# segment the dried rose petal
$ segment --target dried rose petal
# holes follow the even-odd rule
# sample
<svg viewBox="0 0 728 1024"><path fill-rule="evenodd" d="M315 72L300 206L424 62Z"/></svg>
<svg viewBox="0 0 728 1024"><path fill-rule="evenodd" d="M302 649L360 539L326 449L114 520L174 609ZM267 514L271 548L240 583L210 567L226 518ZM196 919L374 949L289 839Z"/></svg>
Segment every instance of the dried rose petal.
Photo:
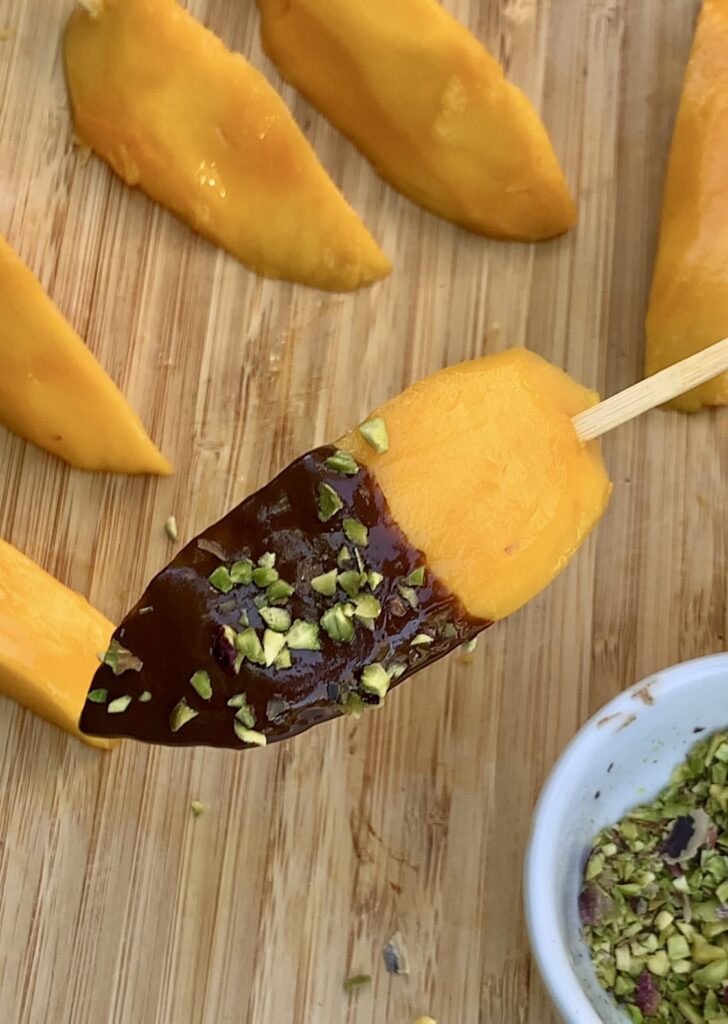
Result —
<svg viewBox="0 0 728 1024"><path fill-rule="evenodd" d="M653 1016L657 1014L662 1000L661 994L657 988L652 974L648 970L644 970L638 977L636 981L636 988L633 997L635 1005L647 1016Z"/></svg>
<svg viewBox="0 0 728 1024"><path fill-rule="evenodd" d="M612 908L612 900L595 884L587 884L580 892L578 900L580 919L585 926L595 926L600 924Z"/></svg>

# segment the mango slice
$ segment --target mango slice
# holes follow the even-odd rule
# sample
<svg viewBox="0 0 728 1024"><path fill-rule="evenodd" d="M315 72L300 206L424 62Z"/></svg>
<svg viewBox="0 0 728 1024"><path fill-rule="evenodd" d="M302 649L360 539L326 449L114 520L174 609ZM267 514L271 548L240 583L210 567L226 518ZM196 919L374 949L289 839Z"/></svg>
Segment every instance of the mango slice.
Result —
<svg viewBox="0 0 728 1024"><path fill-rule="evenodd" d="M80 469L131 474L170 474L171 467L149 438L140 421L118 389L48 297L39 282L0 235L0 422L13 432Z"/></svg>
<svg viewBox="0 0 728 1024"><path fill-rule="evenodd" d="M129 186L137 186L211 241L223 247L256 272L330 290L349 290L374 282L390 272L391 265L328 176L280 98L259 72L184 11L174 0L102 0L97 16L79 8L70 17L65 38L65 62L77 136L111 165Z"/></svg>
<svg viewBox="0 0 728 1024"><path fill-rule="evenodd" d="M250 748L284 740L343 714L357 716L383 703L389 690L474 637L540 591L567 563L604 511L611 488L596 446L581 444L570 418L593 403L596 396L533 354L517 350L455 366L423 380L381 407L372 419L337 443L307 452L189 544L150 584L115 632L110 657L98 667L91 688L106 697L86 702L80 728L94 736L127 736L152 743ZM114 663L119 645L125 650L129 671Z"/></svg>
<svg viewBox="0 0 728 1024"><path fill-rule="evenodd" d="M372 471L385 496L393 516L412 544L423 551L434 574L461 599L469 614L493 621L511 614L542 590L567 564L604 512L611 489L597 446L579 441L570 418L597 402L597 396L536 355L520 348L445 369L415 384L372 414L386 423L390 450L379 455L356 429L338 443Z"/></svg>
<svg viewBox="0 0 728 1024"><path fill-rule="evenodd" d="M477 232L498 238L534 241L562 234L575 223L575 208L543 124L524 93L506 80L499 64L463 26L446 13L437 0L257 0L262 14L264 47L286 77L367 155L380 175L415 202L437 214Z"/></svg>
<svg viewBox="0 0 728 1024"><path fill-rule="evenodd" d="M88 684L98 664L96 653L106 651L114 626L81 596L66 587L11 545L0 539L0 691L43 718L93 746L108 749L112 744L107 740L91 738L80 732L78 722L87 694Z"/></svg>
<svg viewBox="0 0 728 1024"><path fill-rule="evenodd" d="M728 336L728 101L728 0L705 0L697 27L674 132L665 190L658 252L646 324L646 376L691 355ZM695 412L706 406L728 405L728 372L675 399L670 406L685 412Z"/></svg>

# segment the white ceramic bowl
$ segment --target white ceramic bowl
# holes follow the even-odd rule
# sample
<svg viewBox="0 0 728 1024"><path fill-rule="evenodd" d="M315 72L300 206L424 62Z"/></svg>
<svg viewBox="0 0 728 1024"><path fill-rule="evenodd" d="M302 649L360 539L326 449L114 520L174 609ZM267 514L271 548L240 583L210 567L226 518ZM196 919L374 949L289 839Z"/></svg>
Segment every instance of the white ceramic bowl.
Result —
<svg viewBox="0 0 728 1024"><path fill-rule="evenodd" d="M619 820L631 806L654 798L668 781L672 770L700 737L698 730L709 732L728 728L728 654L721 654L678 665L638 684L609 703L583 727L562 754L545 785L536 808L525 863L525 909L532 948L543 981L558 1013L566 1024L623 1024L628 1018L618 1010L598 984L580 930L577 901L584 866L593 836L603 827Z"/></svg>

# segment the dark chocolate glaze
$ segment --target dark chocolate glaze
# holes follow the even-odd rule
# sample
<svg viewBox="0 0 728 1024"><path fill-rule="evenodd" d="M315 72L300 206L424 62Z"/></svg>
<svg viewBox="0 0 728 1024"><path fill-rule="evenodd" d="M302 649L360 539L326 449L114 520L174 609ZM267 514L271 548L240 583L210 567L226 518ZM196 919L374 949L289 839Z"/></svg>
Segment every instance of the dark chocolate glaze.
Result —
<svg viewBox="0 0 728 1024"><path fill-rule="evenodd" d="M426 562L392 519L382 492L371 473L362 466L354 477L332 471L323 463L335 450L325 446L303 456L189 544L153 581L113 636L142 662L142 668L115 675L108 665L99 666L90 689L107 688L109 701L129 694L133 699L124 713L108 713L106 704L86 702L80 721L82 731L95 736L128 737L159 744L245 747L233 730L235 710L226 704L229 698L244 691L256 718L255 728L271 742L283 740L340 715L348 693L356 690L362 670L373 661L406 666L391 687L474 637L491 623L468 615L458 598L427 570L424 585L415 588L420 602L414 609L398 590L407 575ZM335 643L320 630L321 651L291 651L292 668L275 670L244 661L237 675L219 639L226 624L241 632L240 613L245 608L251 625L261 636L264 626L253 600L260 591L253 585L239 586L226 595L213 588L207 577L220 565L275 552L279 577L295 586L295 592L284 606L294 619L317 622L330 606L348 599L340 589L335 598L321 596L309 585L312 578L337 567L337 554L345 544L353 558L344 568L356 569L355 549L342 530L345 516L357 517L369 530L367 547L359 549L367 571L375 570L385 577L374 593L383 608L372 631L358 623L352 644ZM325 523L318 517L318 487L324 481L340 494L345 507ZM199 715L175 733L170 728L170 712L182 697ZM213 696L209 701L201 698L188 682L197 669L210 674ZM433 643L412 647L410 641L421 632L433 636ZM147 703L137 699L147 690L152 696ZM364 693L364 701L377 701Z"/></svg>

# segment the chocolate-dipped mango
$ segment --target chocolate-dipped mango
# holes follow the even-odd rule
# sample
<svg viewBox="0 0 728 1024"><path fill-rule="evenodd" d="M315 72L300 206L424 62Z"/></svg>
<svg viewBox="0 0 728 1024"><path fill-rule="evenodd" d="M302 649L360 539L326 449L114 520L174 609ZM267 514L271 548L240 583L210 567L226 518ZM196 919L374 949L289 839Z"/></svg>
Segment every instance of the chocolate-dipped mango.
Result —
<svg viewBox="0 0 728 1024"><path fill-rule="evenodd" d="M11 545L0 539L0 693L10 697L40 716L91 745L107 749L111 745L108 740L91 737L79 731L78 720L88 689L88 680L94 671L99 653L107 649L114 626L80 595L70 590Z"/></svg>
<svg viewBox="0 0 728 1024"><path fill-rule="evenodd" d="M499 64L470 32L446 12L437 0L368 0L359 4L346 0L259 0L265 48L284 76L358 146L380 175L415 202L433 212L477 232L494 237L530 241L552 237L568 230L576 219L575 208L545 128L524 92L507 81Z"/></svg>
<svg viewBox="0 0 728 1024"><path fill-rule="evenodd" d="M285 739L342 713L355 714L382 703L388 690L421 668L437 660L534 596L564 567L604 511L611 488L596 447L579 441L570 418L595 402L597 397L539 358L521 349L446 369L410 387L333 446L310 451L191 543L155 578L115 634L104 665L97 670L80 727L94 736L129 736L156 743L245 747Z"/></svg>
<svg viewBox="0 0 728 1024"><path fill-rule="evenodd" d="M390 273L391 266L358 217L329 178L280 97L242 55L234 53L173 0L99 0L97 14L78 8L71 16L65 36L65 64L77 136L111 165L128 185L137 186L215 244L221 245L257 273L331 290L350 290L375 281Z"/></svg>
<svg viewBox="0 0 728 1024"><path fill-rule="evenodd" d="M0 235L0 423L22 437L80 469L131 474L170 474L171 467L154 445L125 398L43 290L41 284Z"/></svg>
<svg viewBox="0 0 728 1024"><path fill-rule="evenodd" d="M646 375L652 374L691 355L728 336L728 102L728 0L705 0L698 22L674 131L665 190L658 251L646 324ZM728 373L724 373L670 402L671 407L693 413L704 407L728 404Z"/></svg>

